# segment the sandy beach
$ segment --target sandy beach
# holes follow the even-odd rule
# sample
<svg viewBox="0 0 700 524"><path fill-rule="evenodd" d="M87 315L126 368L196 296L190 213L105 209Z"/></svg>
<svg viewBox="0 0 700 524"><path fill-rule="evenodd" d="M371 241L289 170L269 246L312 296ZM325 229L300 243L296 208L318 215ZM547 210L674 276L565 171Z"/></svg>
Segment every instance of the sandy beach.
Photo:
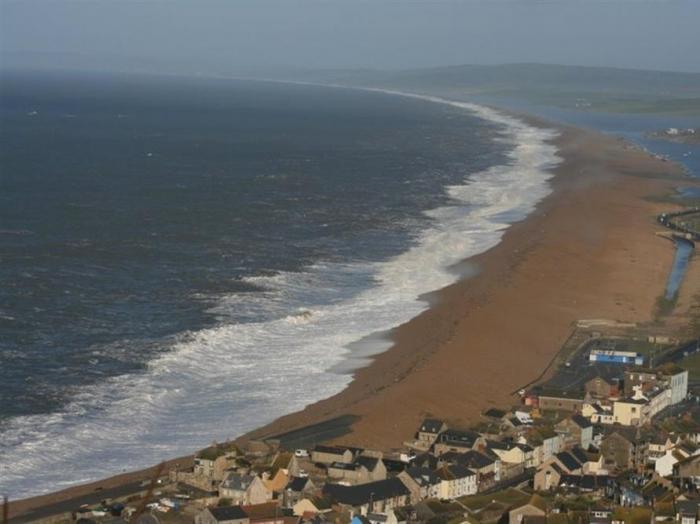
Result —
<svg viewBox="0 0 700 524"><path fill-rule="evenodd" d="M498 246L465 262L474 266L479 274L436 292L431 309L394 331L395 346L355 374L353 383L344 391L250 434L259 437L348 412L360 416L350 435L339 440L355 445L391 449L412 438L423 416L443 418L458 427L474 422L483 410L491 406L507 407L517 401L511 393L538 377L571 332L574 323L581 319L601 318L627 322L651 321L656 299L662 294L674 254L670 242L656 236L655 216L670 206L652 198L669 194L685 175L679 166L659 160L619 139L573 128L564 128L556 142L565 161L554 170L553 191L526 220L512 226Z"/></svg>
<svg viewBox="0 0 700 524"><path fill-rule="evenodd" d="M563 159L552 182L553 191L526 220L512 226L497 247L464 262L478 271L474 275L431 295L431 309L393 331L394 348L376 357L369 366L357 371L351 384L340 393L280 419L245 436L249 439L273 435L344 414L360 416L340 442L389 450L412 438L421 419L427 415L443 418L456 426L468 425L488 406L508 406L516 401L511 393L537 377L570 334L575 320L601 318L638 322L651 320L656 298L662 294L673 255L671 243L656 236L655 214L670 207L654 198L670 193L684 176L681 167L656 159L616 138L572 128L563 128L556 141ZM11 504L11 514L17 515L31 508L93 492L98 485L107 488L145 477L145 470Z"/></svg>

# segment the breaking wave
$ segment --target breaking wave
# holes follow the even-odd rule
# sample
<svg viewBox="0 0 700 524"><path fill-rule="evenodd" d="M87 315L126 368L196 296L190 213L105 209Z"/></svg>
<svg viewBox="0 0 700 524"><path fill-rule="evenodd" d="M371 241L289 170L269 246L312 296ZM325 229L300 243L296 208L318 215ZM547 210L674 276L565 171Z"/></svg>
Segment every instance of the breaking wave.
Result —
<svg viewBox="0 0 700 524"><path fill-rule="evenodd" d="M535 128L516 118L485 107L433 97L382 90L387 95L412 97L424 102L445 104L468 111L501 127L500 140L512 146L507 163L475 174L465 173L464 183L446 188L451 204L429 211L428 227L417 234L413 245L402 254L382 263L343 264L319 263L299 272L252 278L249 283L263 290L259 293L244 293L223 298L213 312L221 316L243 304L251 311L250 321L185 333L165 342L169 348L149 363L143 373L113 377L100 384L86 386L61 413L15 417L3 425L0 443L0 490L16 498L35 495L144 466L190 452L212 441L233 437L342 390L351 379L342 364L353 359L352 343L405 322L429 307L419 296L443 287L460 278L452 266L497 244L509 224L524 218L549 191L550 170L559 160L555 147L547 142L556 136L553 130Z"/></svg>

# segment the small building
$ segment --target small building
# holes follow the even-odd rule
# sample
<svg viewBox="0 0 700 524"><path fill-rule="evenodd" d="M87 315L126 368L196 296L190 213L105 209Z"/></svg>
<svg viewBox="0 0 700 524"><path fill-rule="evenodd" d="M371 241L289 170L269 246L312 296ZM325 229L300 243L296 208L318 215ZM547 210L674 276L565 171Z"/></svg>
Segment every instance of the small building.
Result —
<svg viewBox="0 0 700 524"><path fill-rule="evenodd" d="M476 473L466 467L458 465L445 465L436 472L441 481L439 489L439 497L442 499L453 499L468 495L476 494L478 486Z"/></svg>
<svg viewBox="0 0 700 524"><path fill-rule="evenodd" d="M695 524L699 520L700 506L697 500L676 500L676 513L675 520L680 524Z"/></svg>
<svg viewBox="0 0 700 524"><path fill-rule="evenodd" d="M452 451L457 452L464 452L474 448L474 446L485 441L478 432L470 431L463 431L452 429L447 429L440 434L434 446L434 452L437 457L444 453Z"/></svg>
<svg viewBox="0 0 700 524"><path fill-rule="evenodd" d="M588 449L593 440L593 426L591 422L580 414L576 413L556 423L554 428L555 432L560 435L564 445L564 447L579 446L584 449Z"/></svg>
<svg viewBox="0 0 700 524"><path fill-rule="evenodd" d="M542 491L546 491L557 488L559 486L562 476L566 474L565 470L561 466L556 459L552 458L539 466L535 474L533 482L535 490Z"/></svg>
<svg viewBox="0 0 700 524"><path fill-rule="evenodd" d="M234 506L214 507L205 509L194 517L195 524L249 524L250 520L248 515L240 506L236 505Z"/></svg>
<svg viewBox="0 0 700 524"><path fill-rule="evenodd" d="M284 505L290 507L311 494L316 490L316 487L312 481L307 477L295 477L289 481L283 492Z"/></svg>
<svg viewBox="0 0 700 524"><path fill-rule="evenodd" d="M440 496L440 491L441 479L436 472L428 468L422 467L411 467L400 473L398 477L408 488L411 492L411 503L414 504L424 499L437 498Z"/></svg>
<svg viewBox="0 0 700 524"><path fill-rule="evenodd" d="M252 505L264 503L272 499L272 493L258 476L234 473L229 473L219 486L219 497L230 499L234 505Z"/></svg>
<svg viewBox="0 0 700 524"><path fill-rule="evenodd" d="M489 440L487 443L487 449L499 458L503 466L514 465L519 465L523 468L529 468L534 466L534 449L528 445L519 443Z"/></svg>
<svg viewBox="0 0 700 524"><path fill-rule="evenodd" d="M607 405L602 405L597 402L590 403L588 402L583 405L581 415L589 419L592 424L614 424L614 419L612 406Z"/></svg>
<svg viewBox="0 0 700 524"><path fill-rule="evenodd" d="M457 464L476 472L478 474L479 488L481 490L486 489L497 482L501 480L501 463L497 456L479 451L475 450L470 450L464 453L449 452L442 455L440 458L440 464Z"/></svg>
<svg viewBox="0 0 700 524"><path fill-rule="evenodd" d="M607 379L600 376L596 376L585 383L584 388L585 393L593 397L591 398L605 400L611 398L616 398L621 394L619 380L615 379Z"/></svg>
<svg viewBox="0 0 700 524"><path fill-rule="evenodd" d="M261 504L243 506L242 508L248 516L251 524L285 524L285 513L275 501Z"/></svg>
<svg viewBox="0 0 700 524"><path fill-rule="evenodd" d="M387 470L382 460L377 458L361 456L351 463L335 462L328 467L328 477L337 481L343 480L351 484L359 484L386 479L387 477Z"/></svg>
<svg viewBox="0 0 700 524"><path fill-rule="evenodd" d="M563 411L580 412L584 403L584 396L582 391L567 391L548 389L540 391L537 402L540 411Z"/></svg>
<svg viewBox="0 0 700 524"><path fill-rule="evenodd" d="M587 494L599 497L607 496L612 493L613 483L612 478L607 475L573 475L563 474L559 481L559 489L581 494Z"/></svg>
<svg viewBox="0 0 700 524"><path fill-rule="evenodd" d="M583 465L575 453L564 451L557 454L538 468L534 477L534 486L535 490L549 490L558 487L560 480L563 475L581 475L583 472Z"/></svg>
<svg viewBox="0 0 700 524"><path fill-rule="evenodd" d="M686 458L679 450L667 450L663 456L656 459L654 463L654 470L662 477L670 477L673 473L673 466L677 463Z"/></svg>
<svg viewBox="0 0 700 524"><path fill-rule="evenodd" d="M646 398L628 398L615 401L613 405L613 421L624 426L641 426L647 423L649 420L647 405L648 402Z"/></svg>
<svg viewBox="0 0 700 524"><path fill-rule="evenodd" d="M594 349L590 351L589 358L591 362L610 364L623 364L640 366L644 364L644 358L641 354L634 352L599 349Z"/></svg>
<svg viewBox="0 0 700 524"><path fill-rule="evenodd" d="M366 515L371 512L383 512L407 505L410 500L411 492L400 478L394 478L352 486L347 486L339 484L326 484L323 489L323 494L329 497L342 507Z"/></svg>
<svg viewBox="0 0 700 524"><path fill-rule="evenodd" d="M437 419L427 418L421 424L417 433L417 439L424 447L424 449L428 449L437 439L439 434L447 429L447 425L442 421Z"/></svg>
<svg viewBox="0 0 700 524"><path fill-rule="evenodd" d="M226 475L227 470L234 465L238 455L238 451L236 447L231 444L215 444L200 451L195 455L193 467L191 472L180 472L176 474L178 480L198 488L207 491L213 491L218 483L223 480Z"/></svg>
<svg viewBox="0 0 700 524"><path fill-rule="evenodd" d="M306 517L315 517L332 511L332 500L328 497L308 496L301 499L292 506L292 514L299 517L305 516Z"/></svg>
<svg viewBox="0 0 700 524"><path fill-rule="evenodd" d="M534 494L527 503L512 509L508 515L508 524L520 524L532 517L545 518L547 511L546 502L539 495Z"/></svg>
<svg viewBox="0 0 700 524"><path fill-rule="evenodd" d="M700 455L692 455L673 465L673 477L680 482L683 487L700 487Z"/></svg>
<svg viewBox="0 0 700 524"><path fill-rule="evenodd" d="M311 458L313 462L329 465L333 463L351 463L354 458L354 454L350 449L341 447L318 445L312 450Z"/></svg>
<svg viewBox="0 0 700 524"><path fill-rule="evenodd" d="M548 460L563 449L563 442L561 436L554 431L553 427L541 425L536 428L531 429L527 434L521 436L518 441L528 445L533 448L533 466L536 467Z"/></svg>
<svg viewBox="0 0 700 524"><path fill-rule="evenodd" d="M634 368L625 371L624 376L624 390L623 392L625 397L632 397L637 390L644 392L657 387L659 380L657 373L651 370L644 368Z"/></svg>
<svg viewBox="0 0 700 524"><path fill-rule="evenodd" d="M600 503L596 503L594 506L589 509L589 524L611 524L613 512L611 508Z"/></svg>
<svg viewBox="0 0 700 524"><path fill-rule="evenodd" d="M650 461L654 461L659 458L664 456L666 452L672 449L677 445L681 443L681 439L677 437L674 439L664 433L657 432L651 435L648 444L648 457Z"/></svg>
<svg viewBox="0 0 700 524"><path fill-rule="evenodd" d="M399 520L396 514L393 510L389 510L388 512L384 513L370 513L366 516L366 520L371 524L399 524ZM354 520L350 522L354 522Z"/></svg>
<svg viewBox="0 0 700 524"><path fill-rule="evenodd" d="M621 428L619 426L601 440L600 452L604 460L604 468L607 470L613 470L622 471L634 469L641 469L646 465L648 447L646 439L633 428Z"/></svg>
<svg viewBox="0 0 700 524"><path fill-rule="evenodd" d="M271 472L267 472L263 473L262 480L265 486L269 491L273 493L277 492L281 492L286 486L289 481L289 477L285 469L277 469L276 472L273 468L274 474L272 476Z"/></svg>
<svg viewBox="0 0 700 524"><path fill-rule="evenodd" d="M658 369L660 375L665 385L670 391L670 404L677 404L686 398L688 394L688 371L673 364L661 366Z"/></svg>

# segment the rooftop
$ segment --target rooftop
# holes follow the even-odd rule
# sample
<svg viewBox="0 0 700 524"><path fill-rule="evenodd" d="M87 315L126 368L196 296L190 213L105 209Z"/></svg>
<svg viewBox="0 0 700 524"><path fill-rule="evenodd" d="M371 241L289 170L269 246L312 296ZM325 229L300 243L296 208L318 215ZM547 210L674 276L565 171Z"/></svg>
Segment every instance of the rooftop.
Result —
<svg viewBox="0 0 700 524"><path fill-rule="evenodd" d="M323 489L323 494L331 497L339 503L351 506L360 506L368 503L371 501L384 500L395 497L410 494L410 492L400 479L394 478L352 486L348 486L337 484L326 484Z"/></svg>
<svg viewBox="0 0 700 524"><path fill-rule="evenodd" d="M219 521L236 520L241 519L245 519L249 518L248 514L243 510L241 506L225 506L221 507L217 507L209 508L210 513Z"/></svg>
<svg viewBox="0 0 700 524"><path fill-rule="evenodd" d="M443 425L443 421L436 419L428 418L423 421L420 427L420 432L432 433L435 434L439 433Z"/></svg>
<svg viewBox="0 0 700 524"><path fill-rule="evenodd" d="M313 451L322 453L333 454L341 455L345 453L347 449L342 447L332 446L316 445L313 450Z"/></svg>

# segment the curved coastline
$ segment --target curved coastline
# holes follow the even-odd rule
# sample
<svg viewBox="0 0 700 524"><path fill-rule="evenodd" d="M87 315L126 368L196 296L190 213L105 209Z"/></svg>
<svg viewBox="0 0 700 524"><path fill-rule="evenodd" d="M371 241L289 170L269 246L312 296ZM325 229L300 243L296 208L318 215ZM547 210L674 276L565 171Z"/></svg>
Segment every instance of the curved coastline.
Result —
<svg viewBox="0 0 700 524"><path fill-rule="evenodd" d="M19 443L19 457L7 471L6 480L20 482L28 496L26 479L43 470L43 477L30 483L32 490L47 491L49 485L62 485L61 470L45 468L60 458L64 464L86 462L78 470L86 483L99 475L96 468L111 469L111 473L138 467L146 453L138 451L138 443L152 441L154 435L141 434L117 422L121 420L148 420L165 412L165 424L177 423L166 411L176 402L194 414L207 399L220 401L235 392L226 390L227 368L246 366L251 374L264 359L257 359L255 351L270 343L282 347L295 335L300 342L316 339L294 354L297 362L279 361L279 372L267 380L296 380L306 388L305 394L238 417L237 427L213 426L212 416L199 416L195 422L205 427L216 427L215 437L219 439L248 431L275 418L341 392L349 383L350 375L388 345L348 349L350 345L374 333L387 331L421 314L430 306L423 297L457 281L462 276L456 267L464 260L496 246L511 223L524 219L549 192L549 169L559 161L555 147L548 143L556 134L550 129L531 126L521 120L478 105L396 91L363 89L382 94L449 106L501 126L500 140L511 146L507 163L476 173L465 173L464 183L444 188L451 203L426 213L431 219L412 247L396 257L369 268L378 284L345 303L302 315L291 315L264 327L228 325L197 332L149 364L147 374L117 377L100 386L106 413L98 419L81 420L83 409L79 402L46 420L35 416L5 434ZM76 446L92 435L102 435L96 443L119 450L129 438L128 447L97 467L100 450L89 442ZM299 279L297 274L256 277L256 283L271 289L289 284L286 279ZM185 444L169 443L162 447L169 456L189 451L196 444L191 441ZM343 267L312 267L303 277L313 281L314 273L356 269ZM215 391L189 391L206 378L207 384L216 384ZM199 380L189 388L177 379L189 375ZM263 327L268 331L263 342L254 337ZM226 341L244 340L234 352ZM203 364L213 361L220 363L215 371ZM25 442L27 427L33 432ZM45 437L33 439L34 432ZM141 399L134 405L132 396ZM307 363L314 368L309 375ZM350 326L344 321L354 319Z"/></svg>
<svg viewBox="0 0 700 524"><path fill-rule="evenodd" d="M632 322L651 321L656 300L663 292L674 255L665 242L655 236L655 215L669 205L652 198L672 193L677 182L687 176L681 166L664 162L627 142L595 132L560 126L561 135L556 140L564 161L554 169L553 190L526 219L509 227L498 245L464 262L478 269L478 278L465 278L437 292L431 308L393 332L394 347L376 357L370 366L356 371L353 383L340 394L247 435L248 439L270 436L343 413L358 416L349 436L335 440L355 445L391 449L410 439L422 416L442 417L459 426L477 420L482 410L491 406L506 406L516 401L510 393L540 374L580 318L607 318Z"/></svg>
<svg viewBox="0 0 700 524"><path fill-rule="evenodd" d="M479 278L461 279L438 292L430 307L392 332L393 348L374 357L370 365L356 371L352 382L343 391L248 434L247 438L271 435L348 412L360 417L345 441L388 449L409 438L416 421L425 414L442 416L456 422L468 422L484 407L508 401L510 385L521 383L555 351L555 343L567 334L571 320L592 311L596 301L600 312L621 318L647 316L658 290L664 288L665 272L673 257L663 248L633 274L635 278L649 278L648 289L635 292L628 269L630 252L651 247L645 236L653 226L647 213L655 208L645 197L667 190L671 168L613 139L571 129L560 129L561 136L555 140L564 161L553 170L557 176L533 213L498 234L501 239L476 256L461 257L479 268ZM596 208L601 214L593 217L595 231L575 231L583 216L591 219L590 199L599 199ZM589 288L595 276L610 287L609 296L602 300ZM26 501L12 512L47 503L51 496ZM530 308L533 295L544 301L551 300L551 307ZM587 272L586 263L595 265L593 278L581 278L583 285L573 280ZM621 241L626 253L622 258L612 245ZM515 314L514 321L506 330L501 320ZM598 263L581 252L594 248ZM637 227L642 233L621 237L631 227ZM620 294L630 299L624 307L616 305ZM547 285L542 275L554 276L556 286ZM79 487L59 495L65 497L90 487ZM546 331L532 323L537 319L548 323ZM140 472L113 481L117 483L145 474ZM607 209L614 200L624 211ZM472 397L464 396L480 389L484 392ZM563 241L555 250L552 240ZM609 226L613 232L600 235ZM502 345L510 339L510 347Z"/></svg>

